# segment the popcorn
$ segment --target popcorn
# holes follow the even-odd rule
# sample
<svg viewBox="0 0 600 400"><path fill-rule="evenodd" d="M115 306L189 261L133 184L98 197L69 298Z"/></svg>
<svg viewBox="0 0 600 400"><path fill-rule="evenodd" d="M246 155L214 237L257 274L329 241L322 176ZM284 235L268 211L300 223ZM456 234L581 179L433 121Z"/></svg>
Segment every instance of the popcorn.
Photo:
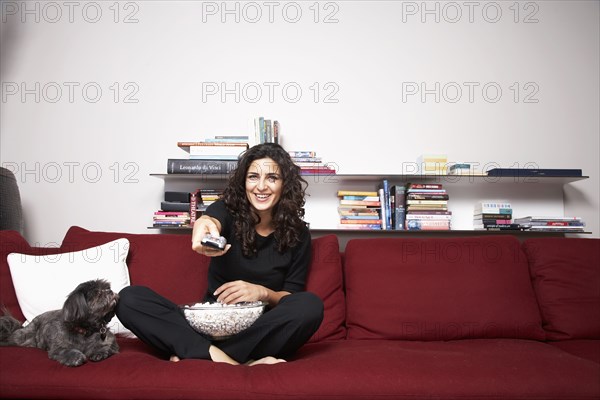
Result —
<svg viewBox="0 0 600 400"><path fill-rule="evenodd" d="M263 313L266 303L259 302L244 302L235 304L211 303L198 303L181 307L189 324L198 332L217 340L225 339L242 331L252 325Z"/></svg>

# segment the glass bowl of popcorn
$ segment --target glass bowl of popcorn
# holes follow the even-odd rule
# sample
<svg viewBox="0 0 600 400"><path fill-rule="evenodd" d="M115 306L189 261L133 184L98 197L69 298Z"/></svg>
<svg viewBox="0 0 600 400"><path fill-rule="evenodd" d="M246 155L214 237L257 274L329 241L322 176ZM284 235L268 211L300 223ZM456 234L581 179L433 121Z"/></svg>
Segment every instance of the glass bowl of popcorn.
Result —
<svg viewBox="0 0 600 400"><path fill-rule="evenodd" d="M243 302L234 304L212 303L211 302L182 305L181 308L186 319L192 328L198 332L214 340L224 340L244 330L253 324L263 313L267 303L258 301L256 302Z"/></svg>

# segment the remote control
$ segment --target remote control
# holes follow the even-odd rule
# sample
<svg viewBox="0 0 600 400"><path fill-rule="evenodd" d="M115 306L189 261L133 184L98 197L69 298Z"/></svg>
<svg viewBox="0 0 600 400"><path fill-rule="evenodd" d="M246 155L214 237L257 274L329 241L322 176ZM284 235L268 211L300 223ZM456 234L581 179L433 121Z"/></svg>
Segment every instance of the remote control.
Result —
<svg viewBox="0 0 600 400"><path fill-rule="evenodd" d="M201 245L221 250L224 250L227 243L226 239L222 236L216 237L209 234L208 235L204 237L201 241Z"/></svg>

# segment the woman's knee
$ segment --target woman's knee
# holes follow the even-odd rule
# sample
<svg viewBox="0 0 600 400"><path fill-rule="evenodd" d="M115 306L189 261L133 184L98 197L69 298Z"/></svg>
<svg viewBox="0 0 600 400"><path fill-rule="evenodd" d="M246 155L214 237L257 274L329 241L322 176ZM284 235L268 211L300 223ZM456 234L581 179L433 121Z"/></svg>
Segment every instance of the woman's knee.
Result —
<svg viewBox="0 0 600 400"><path fill-rule="evenodd" d="M324 307L323 302L320 297L311 292L298 292L286 297L290 297L289 300L293 300L297 309L298 315L302 315L304 320L308 322L320 322L323 318Z"/></svg>
<svg viewBox="0 0 600 400"><path fill-rule="evenodd" d="M128 286L119 291L119 299L117 304L116 313L120 319L131 310L136 310L139 306L140 302L143 302L143 299L147 297L150 291L151 290L147 288L142 286Z"/></svg>

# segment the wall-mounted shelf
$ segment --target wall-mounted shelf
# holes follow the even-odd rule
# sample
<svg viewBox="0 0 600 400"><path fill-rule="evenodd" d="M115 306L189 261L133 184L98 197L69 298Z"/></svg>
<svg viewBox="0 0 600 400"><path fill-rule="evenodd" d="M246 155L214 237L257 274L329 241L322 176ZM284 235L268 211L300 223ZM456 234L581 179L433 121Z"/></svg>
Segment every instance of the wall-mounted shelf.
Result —
<svg viewBox="0 0 600 400"><path fill-rule="evenodd" d="M427 175L371 174L337 174L333 175L302 175L308 183L306 209L306 220L311 223L311 233L316 237L328 234L337 234L344 243L351 238L366 237L389 237L410 235L434 237L488 235L514 235L520 238L533 237L563 236L567 234L590 234L591 232L572 232L494 231L468 229L472 226L472 208L477 200L505 198L514 202L515 208L514 218L530 215L564 215L563 186L589 178L588 176L542 177L496 177L484 175ZM385 178L392 184L422 183L440 183L448 190L455 229L447 231L413 231L341 229L336 227L338 220L337 213L338 199L336 195L338 190L372 190L377 188ZM229 176L225 174L149 174L165 181L165 188L188 188L192 190L205 185L209 187L224 187ZM191 227L148 227L171 233L180 233L191 232Z"/></svg>
<svg viewBox="0 0 600 400"><path fill-rule="evenodd" d="M332 184L344 182L380 182L384 179L395 182L426 182L446 184L485 184L506 183L513 184L517 183L528 184L542 183L549 184L557 184L562 185L590 178L588 176L550 177L546 176L538 177L496 177L484 175L410 175L378 174L346 174L324 175L315 175L307 174L302 177L310 184ZM211 180L222 180L227 179L229 175L225 174L150 174L150 176L166 179L171 178L200 181Z"/></svg>

